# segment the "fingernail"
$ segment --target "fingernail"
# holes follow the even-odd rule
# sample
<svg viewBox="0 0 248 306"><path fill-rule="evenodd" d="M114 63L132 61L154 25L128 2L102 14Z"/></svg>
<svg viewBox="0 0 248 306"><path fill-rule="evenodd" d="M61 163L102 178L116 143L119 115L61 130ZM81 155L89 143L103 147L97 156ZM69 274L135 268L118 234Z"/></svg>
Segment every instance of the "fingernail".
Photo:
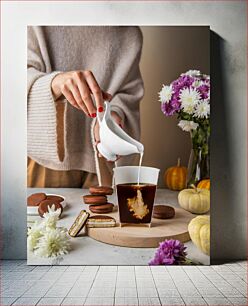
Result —
<svg viewBox="0 0 248 306"><path fill-rule="evenodd" d="M95 118L96 117L96 113L94 113L90 115L92 116L90 117Z"/></svg>
<svg viewBox="0 0 248 306"><path fill-rule="evenodd" d="M99 107L98 108L98 112L103 112L103 107L101 106Z"/></svg>

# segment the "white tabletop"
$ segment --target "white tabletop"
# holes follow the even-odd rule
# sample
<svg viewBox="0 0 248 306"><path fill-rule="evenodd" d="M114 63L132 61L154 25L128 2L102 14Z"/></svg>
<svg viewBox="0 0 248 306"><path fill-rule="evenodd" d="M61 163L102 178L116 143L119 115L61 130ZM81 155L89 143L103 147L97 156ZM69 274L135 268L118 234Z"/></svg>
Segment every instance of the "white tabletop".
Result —
<svg viewBox="0 0 248 306"><path fill-rule="evenodd" d="M28 253L28 265L48 265L52 264L69 265L147 265L150 259L154 257L155 248L132 248L115 246L99 242L85 235L83 230L77 238L71 238L71 244L72 248L69 254L65 255L62 259L55 260L35 257L32 253ZM37 192L42 192L54 194L59 194L65 197L67 205L63 213L62 218L58 221L58 226L62 226L69 229L80 211L87 208L87 205L83 204L81 196L89 193L87 189L61 188L28 188L27 195ZM167 204L172 206L179 207L177 199L178 192L167 190L169 189L158 189L156 195L155 204ZM206 265L210 264L210 258L197 249L191 241L186 243L188 256L191 259ZM109 201L116 204L116 198L114 194L109 197ZM41 220L39 216L30 218L28 215L28 220L33 219Z"/></svg>

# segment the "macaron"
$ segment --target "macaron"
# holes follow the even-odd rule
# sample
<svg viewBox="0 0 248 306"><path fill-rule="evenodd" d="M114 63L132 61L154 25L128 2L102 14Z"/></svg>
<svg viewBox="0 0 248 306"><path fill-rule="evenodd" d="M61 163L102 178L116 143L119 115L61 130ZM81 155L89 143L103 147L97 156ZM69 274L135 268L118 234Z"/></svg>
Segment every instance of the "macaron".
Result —
<svg viewBox="0 0 248 306"><path fill-rule="evenodd" d="M49 200L45 200L41 202L40 203L38 208L38 212L41 217L44 217L44 213L47 213L48 211L48 207L52 208L52 205L54 205L55 212L57 209L61 209L60 216L61 216L63 209L62 205L57 201Z"/></svg>
<svg viewBox="0 0 248 306"><path fill-rule="evenodd" d="M47 195L46 200L51 200L59 202L63 202L64 200L64 198L60 196L54 195Z"/></svg>
<svg viewBox="0 0 248 306"><path fill-rule="evenodd" d="M105 213L109 213L113 211L113 209L114 205L111 203L105 203L107 204L97 205L90 205L89 208L92 213L101 213L99 214Z"/></svg>
<svg viewBox="0 0 248 306"><path fill-rule="evenodd" d="M89 192L93 195L112 195L113 193L113 188L112 188L109 186L92 186L89 188Z"/></svg>
<svg viewBox="0 0 248 306"><path fill-rule="evenodd" d="M35 194L31 194L27 199L27 205L30 206L37 206L39 205L41 201L45 200L47 197L45 193L33 193Z"/></svg>
<svg viewBox="0 0 248 306"><path fill-rule="evenodd" d="M103 204L107 203L107 199L106 195L85 195L84 197L83 195L83 200L85 204L96 205Z"/></svg>
<svg viewBox="0 0 248 306"><path fill-rule="evenodd" d="M113 218L109 216L103 215L96 215L88 218L87 223L87 227L92 228L101 228L114 227L116 224L116 220Z"/></svg>
<svg viewBox="0 0 248 306"><path fill-rule="evenodd" d="M155 205L153 209L153 218L162 219L169 219L174 217L175 215L175 209L173 207L165 205Z"/></svg>

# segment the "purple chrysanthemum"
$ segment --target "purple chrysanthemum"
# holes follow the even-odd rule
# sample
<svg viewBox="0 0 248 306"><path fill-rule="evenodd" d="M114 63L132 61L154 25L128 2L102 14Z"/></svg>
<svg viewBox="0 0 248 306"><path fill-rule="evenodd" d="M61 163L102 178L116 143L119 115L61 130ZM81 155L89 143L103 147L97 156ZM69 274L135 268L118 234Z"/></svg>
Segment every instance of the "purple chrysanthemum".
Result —
<svg viewBox="0 0 248 306"><path fill-rule="evenodd" d="M149 263L149 265L177 265L181 264L185 262L187 253L185 252L186 248L183 243L182 243L178 240L170 239L172 240L166 240L159 245L158 249L157 249L154 257Z"/></svg>
<svg viewBox="0 0 248 306"><path fill-rule="evenodd" d="M183 75L181 76L176 80L172 82L172 87L175 93L179 93L181 89L190 87L193 83L195 80L195 78L188 75Z"/></svg>
<svg viewBox="0 0 248 306"><path fill-rule="evenodd" d="M181 103L178 98L173 97L171 101L171 105L175 111L179 111L181 107Z"/></svg>
<svg viewBox="0 0 248 306"><path fill-rule="evenodd" d="M199 92L201 97L203 100L208 98L209 96L210 86L206 84L204 84L202 85L198 87L197 86L197 91Z"/></svg>
<svg viewBox="0 0 248 306"><path fill-rule="evenodd" d="M164 114L164 115L168 116L172 116L177 110L177 106L176 108L174 104L173 106L173 104L171 101L167 103L161 103L161 109Z"/></svg>

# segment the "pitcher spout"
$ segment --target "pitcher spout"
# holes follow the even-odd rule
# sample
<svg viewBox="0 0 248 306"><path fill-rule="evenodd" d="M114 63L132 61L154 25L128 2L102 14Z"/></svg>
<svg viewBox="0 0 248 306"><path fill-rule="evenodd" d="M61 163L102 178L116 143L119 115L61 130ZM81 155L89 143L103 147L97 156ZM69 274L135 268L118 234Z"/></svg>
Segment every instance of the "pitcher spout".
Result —
<svg viewBox="0 0 248 306"><path fill-rule="evenodd" d="M139 143L138 141L136 145L137 147L138 153L142 154L144 152L144 148L143 144Z"/></svg>

